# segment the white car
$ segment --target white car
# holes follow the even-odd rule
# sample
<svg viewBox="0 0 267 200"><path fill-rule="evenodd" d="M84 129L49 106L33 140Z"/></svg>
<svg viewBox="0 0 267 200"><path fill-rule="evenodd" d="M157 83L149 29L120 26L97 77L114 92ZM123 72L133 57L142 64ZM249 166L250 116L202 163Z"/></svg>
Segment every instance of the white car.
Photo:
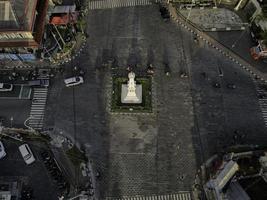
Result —
<svg viewBox="0 0 267 200"><path fill-rule="evenodd" d="M28 165L34 162L35 160L35 159L31 150L28 144L24 144L20 146L19 145L19 150L26 164Z"/></svg>
<svg viewBox="0 0 267 200"><path fill-rule="evenodd" d="M73 77L65 79L64 82L66 84L66 88L67 87L73 86L81 84L84 82L83 77L79 76L77 77Z"/></svg>
<svg viewBox="0 0 267 200"><path fill-rule="evenodd" d="M5 148L4 147L2 142L0 140L0 159L1 159L6 156Z"/></svg>
<svg viewBox="0 0 267 200"><path fill-rule="evenodd" d="M13 85L12 84L0 83L0 91L4 92L8 91L12 91L13 89Z"/></svg>

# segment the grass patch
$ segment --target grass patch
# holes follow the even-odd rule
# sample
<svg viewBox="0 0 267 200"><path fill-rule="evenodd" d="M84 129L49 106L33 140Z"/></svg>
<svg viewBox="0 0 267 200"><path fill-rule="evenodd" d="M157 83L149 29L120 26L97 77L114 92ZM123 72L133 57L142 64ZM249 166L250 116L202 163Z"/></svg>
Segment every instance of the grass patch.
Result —
<svg viewBox="0 0 267 200"><path fill-rule="evenodd" d="M142 103L138 104L125 104L121 103L121 92L122 84L126 84L128 80L128 78L124 77L113 77L113 89L112 93L111 110L113 112L152 112L152 84L151 77L136 77L136 83L142 85Z"/></svg>
<svg viewBox="0 0 267 200"><path fill-rule="evenodd" d="M87 162L87 158L84 153L79 150L76 146L73 146L72 148L66 151L66 153L71 161L74 165L75 166L79 166L81 162Z"/></svg>

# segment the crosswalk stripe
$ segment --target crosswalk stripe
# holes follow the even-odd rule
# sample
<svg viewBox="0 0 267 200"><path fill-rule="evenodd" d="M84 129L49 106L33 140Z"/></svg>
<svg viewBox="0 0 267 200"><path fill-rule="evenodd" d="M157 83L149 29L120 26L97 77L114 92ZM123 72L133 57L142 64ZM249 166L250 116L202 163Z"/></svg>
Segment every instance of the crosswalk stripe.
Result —
<svg viewBox="0 0 267 200"><path fill-rule="evenodd" d="M134 196L130 197L114 198L108 197L110 198L106 198L106 200L192 200L190 192L183 191L185 192L180 192L176 194L157 195L143 196Z"/></svg>
<svg viewBox="0 0 267 200"><path fill-rule="evenodd" d="M31 107L30 114L31 118L29 120L29 125L33 128L38 130L42 129L45 111L46 104L48 92L48 88L34 88L33 99Z"/></svg>
<svg viewBox="0 0 267 200"><path fill-rule="evenodd" d="M33 99L42 99L46 98L47 95L38 95L36 96L37 95L33 96Z"/></svg>
<svg viewBox="0 0 267 200"><path fill-rule="evenodd" d="M36 108L32 110L31 113L37 113L44 112L45 108Z"/></svg>
<svg viewBox="0 0 267 200"><path fill-rule="evenodd" d="M145 5L151 5L152 3L148 0L104 0L100 1L94 0L96 1L90 1L88 5L88 7L90 10L99 9L107 9L112 8L125 7L129 7Z"/></svg>
<svg viewBox="0 0 267 200"><path fill-rule="evenodd" d="M31 105L45 105L45 101L39 101L41 102L36 102L33 104Z"/></svg>
<svg viewBox="0 0 267 200"><path fill-rule="evenodd" d="M43 115L41 116L35 117L34 119L29 122L32 123L38 123L36 122L40 123L41 119L42 120L44 116Z"/></svg>
<svg viewBox="0 0 267 200"><path fill-rule="evenodd" d="M42 125L41 121L43 120L41 119L37 121L33 121L29 122L29 124L34 125Z"/></svg>
<svg viewBox="0 0 267 200"><path fill-rule="evenodd" d="M45 103L41 103L43 104L32 104L31 108L45 107Z"/></svg>
<svg viewBox="0 0 267 200"><path fill-rule="evenodd" d="M259 106L261 110L263 120L266 127L267 127L267 98L262 98L258 98ZM263 97L266 95L267 95L267 91L264 89L262 89L262 87L259 82L253 79L253 83L254 82L257 93L263 95Z"/></svg>
<svg viewBox="0 0 267 200"><path fill-rule="evenodd" d="M35 119L30 121L29 123L33 123L31 124L35 123L36 124L40 124L40 123L43 118L43 116L39 116L41 117L35 118Z"/></svg>

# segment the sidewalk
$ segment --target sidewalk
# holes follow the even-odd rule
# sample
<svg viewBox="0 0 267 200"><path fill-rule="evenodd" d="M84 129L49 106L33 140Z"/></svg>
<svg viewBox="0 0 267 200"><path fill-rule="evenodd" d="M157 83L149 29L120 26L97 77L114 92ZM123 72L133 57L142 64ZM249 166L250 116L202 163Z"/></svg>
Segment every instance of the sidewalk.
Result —
<svg viewBox="0 0 267 200"><path fill-rule="evenodd" d="M64 52L60 54L57 55L51 63L55 68L58 65L62 65L69 62L77 57L81 52L84 48L85 46L86 38L82 33L78 33L78 34L75 38L74 44L71 49L70 49L66 52Z"/></svg>
<svg viewBox="0 0 267 200"><path fill-rule="evenodd" d="M59 165L63 171L69 182L72 186L69 194L68 195L69 197L82 195L86 196L91 200L99 200L99 195L97 187L98 186L95 175L96 174L94 169L92 160L90 160L90 153L86 147L85 155L88 160L86 164L84 160L81 164L75 166L68 155L67 156L67 151L70 150L70 145L72 142L68 140L66 136L62 135L54 135L54 132L52 136L53 139L51 143L51 149Z"/></svg>

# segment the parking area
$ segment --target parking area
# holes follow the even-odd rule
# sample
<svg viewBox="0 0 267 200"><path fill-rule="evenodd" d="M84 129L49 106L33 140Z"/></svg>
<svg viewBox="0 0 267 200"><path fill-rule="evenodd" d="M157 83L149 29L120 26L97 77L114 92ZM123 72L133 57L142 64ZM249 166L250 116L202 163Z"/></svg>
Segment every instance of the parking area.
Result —
<svg viewBox="0 0 267 200"><path fill-rule="evenodd" d="M0 99L30 99L32 90L28 85L20 84L15 84L17 85L13 85L13 89L12 91L0 92Z"/></svg>
<svg viewBox="0 0 267 200"><path fill-rule="evenodd" d="M7 155L0 160L0 177L4 176L13 177L23 177L24 183L27 187L32 189L32 194L34 199L39 200L43 200L48 199L52 200L57 199L57 192L54 185L53 186L53 181L50 177L43 162L42 163L41 152L43 151L43 147L37 143L33 144L29 144L32 151L35 157L36 161L30 165L26 165L19 151L18 147L20 143L16 141L2 138L1 141L3 142Z"/></svg>
<svg viewBox="0 0 267 200"><path fill-rule="evenodd" d="M2 123L3 126L8 127L15 127L20 128L24 127L24 121L29 117L30 111L31 102L30 100L26 100L8 99L10 100L2 99L0 97L0 116Z"/></svg>

